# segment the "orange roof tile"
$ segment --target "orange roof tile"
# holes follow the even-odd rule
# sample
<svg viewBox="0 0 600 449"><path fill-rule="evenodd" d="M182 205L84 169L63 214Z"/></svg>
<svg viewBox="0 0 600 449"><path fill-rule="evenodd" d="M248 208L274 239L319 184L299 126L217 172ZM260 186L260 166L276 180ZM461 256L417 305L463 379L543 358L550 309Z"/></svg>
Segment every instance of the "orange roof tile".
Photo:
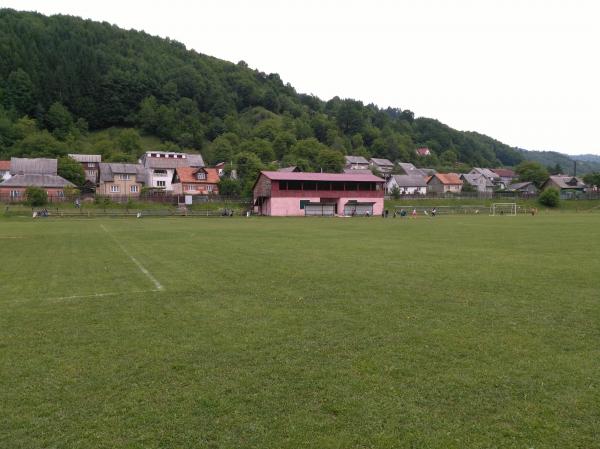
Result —
<svg viewBox="0 0 600 449"><path fill-rule="evenodd" d="M0 170L6 170L6 171L10 170L10 161L8 160L0 160Z"/></svg>
<svg viewBox="0 0 600 449"><path fill-rule="evenodd" d="M463 182L458 175L454 173L442 174L438 173L433 176L433 177L437 177L439 181L443 184L448 185L463 184Z"/></svg>
<svg viewBox="0 0 600 449"><path fill-rule="evenodd" d="M213 168L206 168L184 167L180 167L176 169L176 171L180 182L190 183L211 184L215 184L219 183L220 178L219 178L217 169ZM196 174L201 171L205 171L207 175L206 179L202 180L198 180L196 177Z"/></svg>

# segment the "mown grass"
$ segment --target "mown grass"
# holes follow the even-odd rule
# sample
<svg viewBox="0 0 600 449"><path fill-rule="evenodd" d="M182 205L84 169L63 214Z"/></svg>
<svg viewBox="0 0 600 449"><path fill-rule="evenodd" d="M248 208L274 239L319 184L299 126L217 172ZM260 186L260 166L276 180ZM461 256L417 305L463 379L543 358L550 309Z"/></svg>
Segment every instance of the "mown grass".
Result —
<svg viewBox="0 0 600 449"><path fill-rule="evenodd" d="M594 448L600 440L600 353L599 236L597 214L572 214L507 217L472 216L407 219L251 219L31 220L13 218L0 221L2 256L0 314L0 447L15 448L204 448ZM164 290L155 292L153 284L114 240L161 282Z"/></svg>

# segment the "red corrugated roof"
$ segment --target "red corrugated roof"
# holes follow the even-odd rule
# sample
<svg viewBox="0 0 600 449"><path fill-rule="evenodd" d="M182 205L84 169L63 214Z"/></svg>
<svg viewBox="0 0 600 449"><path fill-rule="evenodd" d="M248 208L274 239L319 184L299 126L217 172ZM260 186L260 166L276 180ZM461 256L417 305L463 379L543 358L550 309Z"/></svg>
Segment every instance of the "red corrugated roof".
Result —
<svg viewBox="0 0 600 449"><path fill-rule="evenodd" d="M6 171L10 170L10 161L0 160L0 170L6 170Z"/></svg>
<svg viewBox="0 0 600 449"><path fill-rule="evenodd" d="M499 176L502 177L515 177L516 175L514 171L510 169L502 168L496 168L498 169L493 169L491 170Z"/></svg>
<svg viewBox="0 0 600 449"><path fill-rule="evenodd" d="M361 174L339 173L311 173L289 172L263 171L260 173L269 179L274 180L303 181L336 181L359 182L384 182L384 180L372 174Z"/></svg>

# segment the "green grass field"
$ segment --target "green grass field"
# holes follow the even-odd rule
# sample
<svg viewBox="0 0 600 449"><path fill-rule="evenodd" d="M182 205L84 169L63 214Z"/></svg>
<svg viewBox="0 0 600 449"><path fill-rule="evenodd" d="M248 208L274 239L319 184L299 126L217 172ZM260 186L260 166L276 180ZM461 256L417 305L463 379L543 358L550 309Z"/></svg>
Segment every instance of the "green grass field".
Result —
<svg viewBox="0 0 600 449"><path fill-rule="evenodd" d="M406 219L232 218L196 219L0 219L0 448L512 448L599 448L600 444L600 220L599 214L551 213L536 216L500 217L479 216Z"/></svg>

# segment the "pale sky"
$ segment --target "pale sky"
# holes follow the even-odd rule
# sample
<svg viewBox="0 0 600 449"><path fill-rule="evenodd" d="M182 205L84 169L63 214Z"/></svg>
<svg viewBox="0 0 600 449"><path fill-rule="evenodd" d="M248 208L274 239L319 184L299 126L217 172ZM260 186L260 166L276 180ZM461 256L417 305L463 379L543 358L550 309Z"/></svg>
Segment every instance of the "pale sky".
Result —
<svg viewBox="0 0 600 449"><path fill-rule="evenodd" d="M154 1L0 0L0 6L51 14L62 13L113 23L123 28L143 30L151 34L174 39L200 52L234 62L244 60L252 67L268 73L275 72L301 92L314 94L325 100L335 96L359 99L366 103L410 109L417 115L435 118L457 129L478 131L511 145L533 150L553 150L573 154L600 153L600 141L596 129L600 116L600 60L597 53L600 40L600 1L588 0L350 0L346 1L318 0L291 1L259 0Z"/></svg>

